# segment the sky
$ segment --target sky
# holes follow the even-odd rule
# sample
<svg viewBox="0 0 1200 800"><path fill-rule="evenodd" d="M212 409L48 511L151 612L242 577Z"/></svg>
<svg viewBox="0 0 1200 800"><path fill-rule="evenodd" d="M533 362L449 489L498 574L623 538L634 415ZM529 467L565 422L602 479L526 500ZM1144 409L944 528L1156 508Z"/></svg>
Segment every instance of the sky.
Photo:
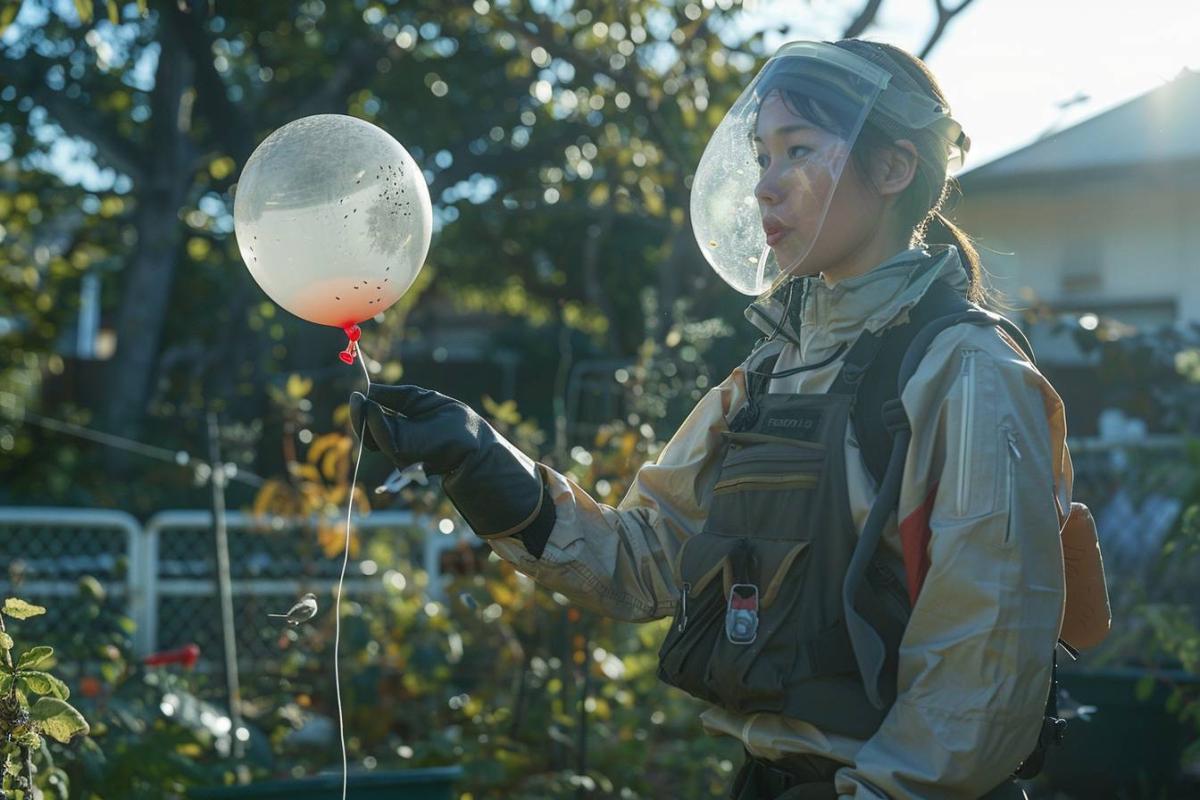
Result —
<svg viewBox="0 0 1200 800"><path fill-rule="evenodd" d="M1067 128L1168 82L1186 68L1200 71L1200 3L1195 0L978 0L954 19L926 61L973 144L963 172L1036 141L1045 132ZM746 22L759 27L793 24L788 35L768 34L767 43L772 47L792 39L837 39L863 0L754 0ZM917 54L931 33L936 20L933 0L883 0L878 20L861 38L888 42ZM1057 105L1084 92L1091 99L1062 111ZM955 5L962 0L943 0L945 5Z"/></svg>

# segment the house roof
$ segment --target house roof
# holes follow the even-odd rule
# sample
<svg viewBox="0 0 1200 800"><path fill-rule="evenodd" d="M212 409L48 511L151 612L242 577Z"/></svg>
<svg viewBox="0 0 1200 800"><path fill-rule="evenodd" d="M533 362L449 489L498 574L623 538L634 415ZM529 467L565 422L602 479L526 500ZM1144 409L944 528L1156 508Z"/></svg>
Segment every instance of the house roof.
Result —
<svg viewBox="0 0 1200 800"><path fill-rule="evenodd" d="M1066 129L1052 133L1024 147L957 176L963 187L1014 181L1061 174L1146 166L1200 160L1200 73L1185 69L1172 81Z"/></svg>

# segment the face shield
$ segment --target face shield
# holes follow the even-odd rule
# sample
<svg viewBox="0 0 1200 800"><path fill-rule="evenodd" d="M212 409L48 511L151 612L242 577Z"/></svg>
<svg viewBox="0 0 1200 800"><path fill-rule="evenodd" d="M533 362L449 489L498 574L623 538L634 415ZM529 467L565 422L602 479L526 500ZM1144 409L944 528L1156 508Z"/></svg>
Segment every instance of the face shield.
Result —
<svg viewBox="0 0 1200 800"><path fill-rule="evenodd" d="M721 278L742 294L760 295L782 274L805 274L804 263L821 231L839 179L868 116L875 115L890 135L901 129L927 129L946 142L949 163L958 165L970 144L959 126L933 98L916 89L901 89L887 70L842 48L823 42L793 42L781 48L746 87L709 140L693 180L690 209L694 235L706 259Z"/></svg>

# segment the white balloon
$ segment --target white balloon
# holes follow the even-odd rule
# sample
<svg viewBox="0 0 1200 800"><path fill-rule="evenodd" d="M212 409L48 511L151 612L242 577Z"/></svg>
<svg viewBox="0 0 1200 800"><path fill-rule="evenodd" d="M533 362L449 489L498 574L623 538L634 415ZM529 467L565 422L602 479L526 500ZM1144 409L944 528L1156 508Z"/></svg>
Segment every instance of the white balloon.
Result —
<svg viewBox="0 0 1200 800"><path fill-rule="evenodd" d="M432 208L423 173L404 147L385 131L368 122L344 115L323 114L301 118L278 129L261 143L248 160L237 184L234 211L235 231L241 255L252 276L272 300L291 313L314 323L343 327L374 317L395 303L413 283L428 254L432 230Z"/></svg>

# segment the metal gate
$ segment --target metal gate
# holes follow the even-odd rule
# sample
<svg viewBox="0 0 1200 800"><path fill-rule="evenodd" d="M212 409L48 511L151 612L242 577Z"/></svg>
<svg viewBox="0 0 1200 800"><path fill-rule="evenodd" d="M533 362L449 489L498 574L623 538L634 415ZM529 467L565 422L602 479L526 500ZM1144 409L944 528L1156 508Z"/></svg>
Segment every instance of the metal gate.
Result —
<svg viewBox="0 0 1200 800"><path fill-rule="evenodd" d="M126 512L101 509L23 508L0 508L0 558L7 568L0 575L0 591L48 607L33 627L51 643L75 632L66 626L79 624L54 610L77 593L80 578L91 575L103 586L112 607L134 620L133 647L137 656L191 642L199 644L203 652L220 652L221 638L211 511L168 510L154 515L144 526ZM248 666L275 653L279 629L265 614L286 610L299 595L308 590L331 599L341 567L341 553L329 558L317 546L316 520L297 520L229 512L227 520L239 661ZM360 542L360 558L350 560L342 598L397 590L407 582L397 577L420 565L430 578L425 590L430 599L443 599L440 564L442 552L458 547L470 535L465 526L403 511L381 511L351 520ZM378 564L368 557L373 539L386 535L396 561Z"/></svg>

